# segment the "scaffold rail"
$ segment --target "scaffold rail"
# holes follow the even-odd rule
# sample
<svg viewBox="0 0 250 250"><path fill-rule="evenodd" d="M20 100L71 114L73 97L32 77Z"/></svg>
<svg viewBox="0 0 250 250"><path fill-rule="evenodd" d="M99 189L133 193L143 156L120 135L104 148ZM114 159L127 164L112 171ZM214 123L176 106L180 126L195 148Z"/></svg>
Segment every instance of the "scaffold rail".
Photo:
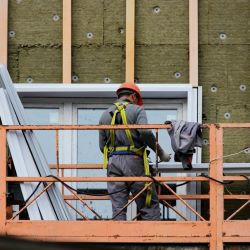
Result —
<svg viewBox="0 0 250 250"><path fill-rule="evenodd" d="M84 167L84 166L69 164L63 165L59 164L59 144L58 131L63 130L89 130L112 129L154 129L157 133L159 129L166 129L170 125L114 125L80 125L72 126L68 125L46 126L0 126L0 230L0 234L14 236L38 240L68 242L103 242L148 243L209 243L210 249L219 250L223 249L223 244L229 242L250 242L250 222L249 218L245 220L234 220L235 216L250 204L250 195L246 194L225 194L223 183L231 181L245 181L250 176L223 176L223 131L228 128L250 128L250 123L236 123L234 124L208 124L203 126L209 129L210 162L207 170L209 176L186 176L142 177L64 177L64 170ZM184 221L137 221L137 216L131 221L122 221L102 220L100 215L90 207L89 208L101 220L91 220L68 201L73 200L78 200L86 205L85 200L106 200L110 198L107 196L96 197L92 195L85 195L76 193L67 183L72 182L110 182L114 181L140 181L147 182L149 186L154 182L159 182L170 191L169 195L159 195L159 199L163 201L164 205L173 210L167 200L179 200L189 208L200 220L194 221L190 221L177 210L173 209ZM7 133L14 130L56 130L56 145L57 163L50 166L52 168L57 169L57 176L27 177L19 177L7 176ZM82 221L48 221L18 220L18 215L24 211L28 206L34 202L56 182L60 182L67 189L71 192L71 195L66 195L62 192L66 204L82 217ZM7 203L6 199L7 185L10 182L41 182L46 183L45 188L34 196L18 213L10 218L7 218ZM180 195L174 191L169 187L168 182L181 182L186 181L205 182L209 183L209 194L194 194ZM207 219L189 205L185 200L202 200L204 199L209 200L209 218ZM224 219L224 200L244 200L244 204L242 205L228 217ZM101 164L93 164L88 169L100 169ZM131 201L137 198L130 196ZM146 187L137 194L140 195Z"/></svg>

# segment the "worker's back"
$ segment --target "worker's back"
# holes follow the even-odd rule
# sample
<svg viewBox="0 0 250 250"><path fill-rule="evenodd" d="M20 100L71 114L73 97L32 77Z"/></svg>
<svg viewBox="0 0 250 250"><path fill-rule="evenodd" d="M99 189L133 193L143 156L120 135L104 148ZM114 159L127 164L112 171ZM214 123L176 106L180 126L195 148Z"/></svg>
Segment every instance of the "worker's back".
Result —
<svg viewBox="0 0 250 250"><path fill-rule="evenodd" d="M127 123L130 124L147 124L147 118L145 110L141 107L137 105L130 103L125 107L126 113ZM100 119L99 124L104 125L110 125L111 123L112 118L117 107L113 104L106 110L105 110ZM126 135L124 130L117 130L115 131L116 135L115 146L129 146L129 143ZM140 134L137 130L131 130L132 137L136 148L139 148L145 145L144 141ZM100 148L102 152L104 150L103 149L108 139L110 134L109 130L101 130L100 133L99 142L100 140ZM122 121L120 113L118 113L115 124L122 124ZM125 101L119 100L116 101L120 103L124 102Z"/></svg>

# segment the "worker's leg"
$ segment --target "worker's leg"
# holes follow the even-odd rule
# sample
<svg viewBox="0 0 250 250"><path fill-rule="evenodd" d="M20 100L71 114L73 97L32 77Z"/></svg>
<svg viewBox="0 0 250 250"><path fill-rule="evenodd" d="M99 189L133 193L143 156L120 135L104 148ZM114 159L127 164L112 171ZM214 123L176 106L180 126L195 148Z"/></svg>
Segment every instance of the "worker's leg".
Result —
<svg viewBox="0 0 250 250"><path fill-rule="evenodd" d="M145 203L147 192L147 191L143 192L136 200L136 202L139 212L140 210L141 218L144 220L160 220L160 213L159 202L154 184L152 184L152 192L151 205L147 207ZM126 173L126 176L144 176L145 174L143 159L137 156L127 156L126 158L126 162L125 166L127 167L122 170ZM135 183L131 183L130 190L134 197L138 192L144 188L145 184L144 182L133 182Z"/></svg>
<svg viewBox="0 0 250 250"><path fill-rule="evenodd" d="M111 195L110 196L110 200L111 198L113 216L114 220L126 220L126 217L127 209L125 209L121 212L120 212L123 207L127 204L128 200L129 192L128 188L127 183L123 182L109 182L107 183L108 191L109 193L118 192L116 191L123 190L119 192ZM108 176L112 176L116 177L119 176L123 176L121 169L121 160L119 156L114 156L110 158L108 169Z"/></svg>
<svg viewBox="0 0 250 250"><path fill-rule="evenodd" d="M143 193L136 201L137 206L140 213L140 218L141 216L142 220L160 220L160 213L159 202L154 184L152 184L152 194L150 206L146 206L145 202L146 200L147 191L143 192ZM135 182L131 187L131 191L133 195L133 196L141 190L145 185L146 184L139 182Z"/></svg>

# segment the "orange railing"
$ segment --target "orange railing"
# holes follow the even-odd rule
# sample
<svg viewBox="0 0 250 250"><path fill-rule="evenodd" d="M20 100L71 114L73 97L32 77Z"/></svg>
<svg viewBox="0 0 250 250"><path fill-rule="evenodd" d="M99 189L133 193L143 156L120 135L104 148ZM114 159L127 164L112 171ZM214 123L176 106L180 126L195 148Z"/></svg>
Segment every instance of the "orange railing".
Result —
<svg viewBox="0 0 250 250"><path fill-rule="evenodd" d="M248 206L250 202L250 195L224 195L224 186L219 182L234 181L246 181L246 178L242 176L223 176L223 130L229 128L250 128L250 123L240 124L212 124L204 126L210 130L210 160L209 175L210 179L204 176L192 176L162 177L156 176L155 180L161 183L172 195L158 195L163 204L174 210L184 221L129 221L125 222L113 221L92 221L70 204L67 200L79 200L85 204L85 200L96 199L95 197L86 195L80 195L70 189L72 195L64 195L65 202L81 216L85 221L24 221L16 220L15 216L10 219L6 218L6 184L9 182L46 182L50 183L44 190L35 196L19 213L43 194L52 185L59 180L52 177L13 177L7 176L6 172L7 160L6 161L7 147L6 136L8 131L13 130L56 130L57 159L57 163L49 167L57 169L58 178L64 182L92 182L127 181L142 181L151 183L154 181L149 177L67 177L59 176L60 170L77 168L80 169L86 169L101 168L102 164L76 164L78 165L64 164L60 165L58 158L59 154L58 149L58 130L88 130L113 129L155 129L157 134L159 129L165 129L170 125L121 125L117 126L105 125L57 126L0 126L0 223L0 233L5 234L36 239L63 241L94 242L163 242L182 243L186 242L193 243L210 243L210 249L223 249L223 242L250 242L250 220L232 220L237 213ZM209 194L185 195L179 195L166 183L170 181L180 182L185 181L208 182L210 190ZM198 212L193 209L185 200L201 200L209 199L209 204L210 218L207 220ZM199 221L190 221L177 210L169 205L168 200L178 199L199 218ZM247 201L227 218L224 218L224 199L240 199ZM99 199L108 199L107 196ZM132 201L137 197L131 197Z"/></svg>

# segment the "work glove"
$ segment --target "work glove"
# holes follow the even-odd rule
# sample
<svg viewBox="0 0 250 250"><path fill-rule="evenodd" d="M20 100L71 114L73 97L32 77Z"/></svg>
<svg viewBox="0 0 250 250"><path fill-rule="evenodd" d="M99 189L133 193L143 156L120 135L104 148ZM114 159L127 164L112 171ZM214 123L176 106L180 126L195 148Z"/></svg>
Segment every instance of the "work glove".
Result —
<svg viewBox="0 0 250 250"><path fill-rule="evenodd" d="M171 158L171 154L169 154L164 151L160 151L159 153L159 157L161 162L166 162L170 161Z"/></svg>

